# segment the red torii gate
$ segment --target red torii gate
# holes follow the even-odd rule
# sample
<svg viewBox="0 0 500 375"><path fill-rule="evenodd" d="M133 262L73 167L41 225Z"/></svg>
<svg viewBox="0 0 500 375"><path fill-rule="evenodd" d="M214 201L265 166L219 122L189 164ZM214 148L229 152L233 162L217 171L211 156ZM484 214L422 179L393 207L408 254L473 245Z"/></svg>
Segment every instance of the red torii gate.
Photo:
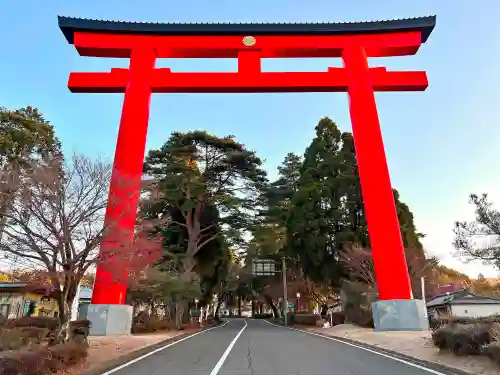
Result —
<svg viewBox="0 0 500 375"><path fill-rule="evenodd" d="M375 57L413 55L427 39L435 26L435 17L356 23L204 24L142 23L104 21L59 17L59 25L68 42L83 56L130 58L130 69L113 69L109 72L97 73L71 73L68 86L73 93L125 93L113 170L132 179L133 190L138 191L140 187L145 149L151 93L246 93L269 92L348 92L352 125L362 190L379 292L380 300L411 300L412 294L376 106L374 91L424 91L428 85L426 73L421 71L390 72L383 68L369 68L367 57ZM238 71L221 73L196 73L174 72L167 68L155 68L156 58L238 58ZM329 68L324 72L261 72L261 58L292 58L339 57L343 59L344 68ZM109 273L98 266L92 304L125 304L126 283L113 281ZM132 236L136 216L138 194L131 201L109 206L106 215L106 222L118 217L118 227ZM112 179L109 195L110 201L123 195L118 179ZM101 251L106 251L106 238L101 244Z"/></svg>

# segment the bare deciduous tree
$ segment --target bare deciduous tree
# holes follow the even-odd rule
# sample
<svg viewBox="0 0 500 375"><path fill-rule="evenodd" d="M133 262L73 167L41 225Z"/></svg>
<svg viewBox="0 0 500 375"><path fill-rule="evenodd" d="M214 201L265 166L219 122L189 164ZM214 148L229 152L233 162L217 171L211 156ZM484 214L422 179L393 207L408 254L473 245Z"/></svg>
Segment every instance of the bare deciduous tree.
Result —
<svg viewBox="0 0 500 375"><path fill-rule="evenodd" d="M41 163L34 164L15 187L6 187L8 193L17 191L6 215L4 234L0 249L6 256L14 256L45 272L48 280L47 284L58 297L59 317L61 328L58 341L64 340L70 316L70 309L76 294L79 283L87 271L98 263L108 267L107 271L121 277L115 270L138 270L158 258L161 251L161 241L149 235L148 226L141 226L132 237L129 231L121 232L116 222L104 223L104 216L108 201L108 190L112 172L112 166L100 159L94 161L82 155L74 155L70 161L65 163L59 159L54 159ZM103 256L99 254L100 241L105 236L113 241L113 246L107 246L110 250ZM127 179L122 177L123 183L127 184ZM130 197L119 197L128 201Z"/></svg>
<svg viewBox="0 0 500 375"><path fill-rule="evenodd" d="M372 254L370 250L357 246L349 246L340 254L340 258L343 265L350 274L360 281L370 286L376 286L376 281Z"/></svg>
<svg viewBox="0 0 500 375"><path fill-rule="evenodd" d="M373 263L372 250L353 245L345 248L340 257L340 261L349 273L362 284L364 284L367 293L377 293L377 285L375 271ZM419 297L421 297L420 281L422 276L426 278L426 289L432 294L434 287L432 276L432 267L437 265L437 260L432 257L426 258L421 250L413 249L405 249L408 271L413 292Z"/></svg>
<svg viewBox="0 0 500 375"><path fill-rule="evenodd" d="M366 294L377 294L377 282L373 265L373 259L371 250L356 246L351 246L345 248L340 257L340 261L349 273L363 285L361 288L355 285L356 283L350 282L352 287ZM433 279L433 269L438 263L437 259L433 257L426 258L421 250L415 249L405 249L407 267L413 292L417 298L421 298L421 277L425 278L426 295L435 293L436 286Z"/></svg>

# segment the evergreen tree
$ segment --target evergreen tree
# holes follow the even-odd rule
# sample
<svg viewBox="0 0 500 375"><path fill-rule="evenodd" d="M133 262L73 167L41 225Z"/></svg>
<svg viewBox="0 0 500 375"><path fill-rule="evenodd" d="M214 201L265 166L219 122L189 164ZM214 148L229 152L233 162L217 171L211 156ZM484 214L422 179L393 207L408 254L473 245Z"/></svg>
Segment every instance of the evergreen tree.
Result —
<svg viewBox="0 0 500 375"><path fill-rule="evenodd" d="M31 107L22 108L14 111L0 107L0 242L4 230L6 215L10 209L15 195L25 175L33 168L34 164L41 164L56 158L62 160L61 144L56 136L53 126L46 120L38 109Z"/></svg>
<svg viewBox="0 0 500 375"><path fill-rule="evenodd" d="M299 182L302 163L301 157L293 153L288 153L282 163L278 168L278 179L272 183L270 185L266 193L266 211L263 213L267 220L284 226L286 222L288 215L292 205L292 199L293 195L297 190Z"/></svg>
<svg viewBox="0 0 500 375"><path fill-rule="evenodd" d="M45 157L50 156L56 158L61 158L62 156L60 143L55 134L54 128L44 117L38 109L31 107L22 108L14 111L0 107L0 170L9 171L11 172L16 169L29 168L32 161L40 161Z"/></svg>
<svg viewBox="0 0 500 375"><path fill-rule="evenodd" d="M206 260L201 251L210 245L214 251L223 247L221 243L217 244L224 235L223 241L237 241L252 222L252 215L255 211L256 193L267 183L266 174L261 168L261 161L254 153L235 141L232 136L220 138L202 131L195 131L186 133L175 132L159 150L151 150L146 158L145 172L153 176L159 183L161 197L156 205L157 214L162 213L169 219L170 225L165 234L167 255L180 259L180 268L183 273L188 274L196 271L196 266ZM214 256L207 259L215 260Z"/></svg>
<svg viewBox="0 0 500 375"><path fill-rule="evenodd" d="M303 164L300 170L300 176L296 191L293 195L291 208L287 215L287 223L286 227L288 251L299 259L305 275L314 281L325 281L334 287L341 285L342 279L350 276L339 261L339 257L345 247L353 244L370 249L370 244L353 137L351 133L341 133L333 121L328 118L322 118L316 127L316 136L305 152ZM395 202L405 248L412 249L406 256L426 260L420 239L424 236L416 231L413 216L408 206L399 200L399 193L394 189Z"/></svg>
<svg viewBox="0 0 500 375"><path fill-rule="evenodd" d="M414 223L414 219L413 214L405 203L401 202L399 198L399 194L397 190L393 189L394 196L397 212L403 243L405 248L421 249L422 253L421 254L423 257L423 247L420 239L424 237L424 235L418 232Z"/></svg>
<svg viewBox="0 0 500 375"><path fill-rule="evenodd" d="M305 275L314 281L322 281L334 285L340 285L340 281L345 275L339 262L338 252L341 251L342 245L338 240L343 231L345 212L343 212L343 184L345 175L343 173L342 136L340 131L330 118L322 118L316 127L316 136L304 154L304 159L297 190L292 199L293 205L288 218L288 250L300 259L301 266Z"/></svg>
<svg viewBox="0 0 500 375"><path fill-rule="evenodd" d="M265 186L261 195L260 200L262 208L252 232L253 237L252 243L258 254L267 256L274 255L276 256L283 251L286 244L287 221L292 205L292 198L297 189L300 176L300 169L302 165L302 161L300 157L292 153L288 153L283 162L278 168L278 179L272 183Z"/></svg>
<svg viewBox="0 0 500 375"><path fill-rule="evenodd" d="M342 187L340 193L342 197L343 227L338 236L340 244L355 243L362 247L369 247L370 243L368 234L366 218L364 211L364 207L358 168L353 137L351 133L346 132L341 135L342 141L342 147L340 151L340 157L342 161L340 166Z"/></svg>

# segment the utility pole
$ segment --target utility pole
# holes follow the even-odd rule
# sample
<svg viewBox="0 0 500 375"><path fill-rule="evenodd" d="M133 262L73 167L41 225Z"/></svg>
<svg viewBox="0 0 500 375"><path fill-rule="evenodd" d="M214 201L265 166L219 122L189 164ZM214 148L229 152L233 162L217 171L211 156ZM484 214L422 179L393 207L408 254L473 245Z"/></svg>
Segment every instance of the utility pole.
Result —
<svg viewBox="0 0 500 375"><path fill-rule="evenodd" d="M282 262L283 282L283 305L284 321L284 325L287 326L287 317L288 310L287 289L287 277L286 272L287 274L286 263L286 258L282 256Z"/></svg>
<svg viewBox="0 0 500 375"><path fill-rule="evenodd" d="M421 285L422 301L424 302L424 306L426 304L425 289L425 277L421 277ZM425 315L428 319L428 315L427 308L424 309Z"/></svg>
<svg viewBox="0 0 500 375"><path fill-rule="evenodd" d="M424 303L426 302L425 293L425 277L421 277L421 287L422 299L424 302Z"/></svg>

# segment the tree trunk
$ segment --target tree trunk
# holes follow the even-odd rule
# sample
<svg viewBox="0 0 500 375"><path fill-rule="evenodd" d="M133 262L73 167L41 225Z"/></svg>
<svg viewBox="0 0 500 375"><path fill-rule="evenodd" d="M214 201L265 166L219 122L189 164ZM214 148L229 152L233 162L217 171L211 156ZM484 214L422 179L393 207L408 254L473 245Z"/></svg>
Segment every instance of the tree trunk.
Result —
<svg viewBox="0 0 500 375"><path fill-rule="evenodd" d="M275 318L279 318L280 316L280 314L276 306L271 302L268 303L273 312L273 314Z"/></svg>
<svg viewBox="0 0 500 375"><path fill-rule="evenodd" d="M59 328L55 334L54 343L63 343L69 340L70 338L69 326L71 317L71 311L74 299L76 298L77 292L77 288L79 288L79 280L77 280L71 276L69 270L64 276L64 282L61 286L57 281L56 285L58 290L60 291L57 299L59 311L58 321L59 319Z"/></svg>
<svg viewBox="0 0 500 375"><path fill-rule="evenodd" d="M320 313L321 317L325 317L327 314L328 310L328 306L325 304L321 306L321 311Z"/></svg>
<svg viewBox="0 0 500 375"><path fill-rule="evenodd" d="M59 296L58 300L59 314L58 318L59 322L59 327L55 334L54 338L50 343L51 345L60 344L68 341L69 337L69 328L71 313L70 306L63 296Z"/></svg>
<svg viewBox="0 0 500 375"><path fill-rule="evenodd" d="M181 328L182 313L181 309L181 305L180 301L176 301L175 304L175 325L177 330L180 330Z"/></svg>
<svg viewBox="0 0 500 375"><path fill-rule="evenodd" d="M155 304L154 302L150 302L149 304L150 314L151 317L155 317L157 316L156 307L155 309Z"/></svg>
<svg viewBox="0 0 500 375"><path fill-rule="evenodd" d="M165 320L170 321L171 321L171 309L169 304L165 304L164 306L163 304L164 316Z"/></svg>
<svg viewBox="0 0 500 375"><path fill-rule="evenodd" d="M242 301L240 296L238 296L238 316L242 316Z"/></svg>
<svg viewBox="0 0 500 375"><path fill-rule="evenodd" d="M182 300L184 301L181 301L181 309L182 313L181 318L181 324L189 324L190 322L189 304L188 303L186 300Z"/></svg>
<svg viewBox="0 0 500 375"><path fill-rule="evenodd" d="M172 300L168 303L171 320L174 322L175 325L176 321L176 303Z"/></svg>
<svg viewBox="0 0 500 375"><path fill-rule="evenodd" d="M219 311L222 304L223 300L221 297L220 300L219 298L217 304L214 314L214 319L217 319L215 320L220 321L219 315Z"/></svg>
<svg viewBox="0 0 500 375"><path fill-rule="evenodd" d="M274 304L271 297L267 295L265 295L263 296L266 301L266 302L272 310L275 318L279 318L280 316L279 312L277 308Z"/></svg>

